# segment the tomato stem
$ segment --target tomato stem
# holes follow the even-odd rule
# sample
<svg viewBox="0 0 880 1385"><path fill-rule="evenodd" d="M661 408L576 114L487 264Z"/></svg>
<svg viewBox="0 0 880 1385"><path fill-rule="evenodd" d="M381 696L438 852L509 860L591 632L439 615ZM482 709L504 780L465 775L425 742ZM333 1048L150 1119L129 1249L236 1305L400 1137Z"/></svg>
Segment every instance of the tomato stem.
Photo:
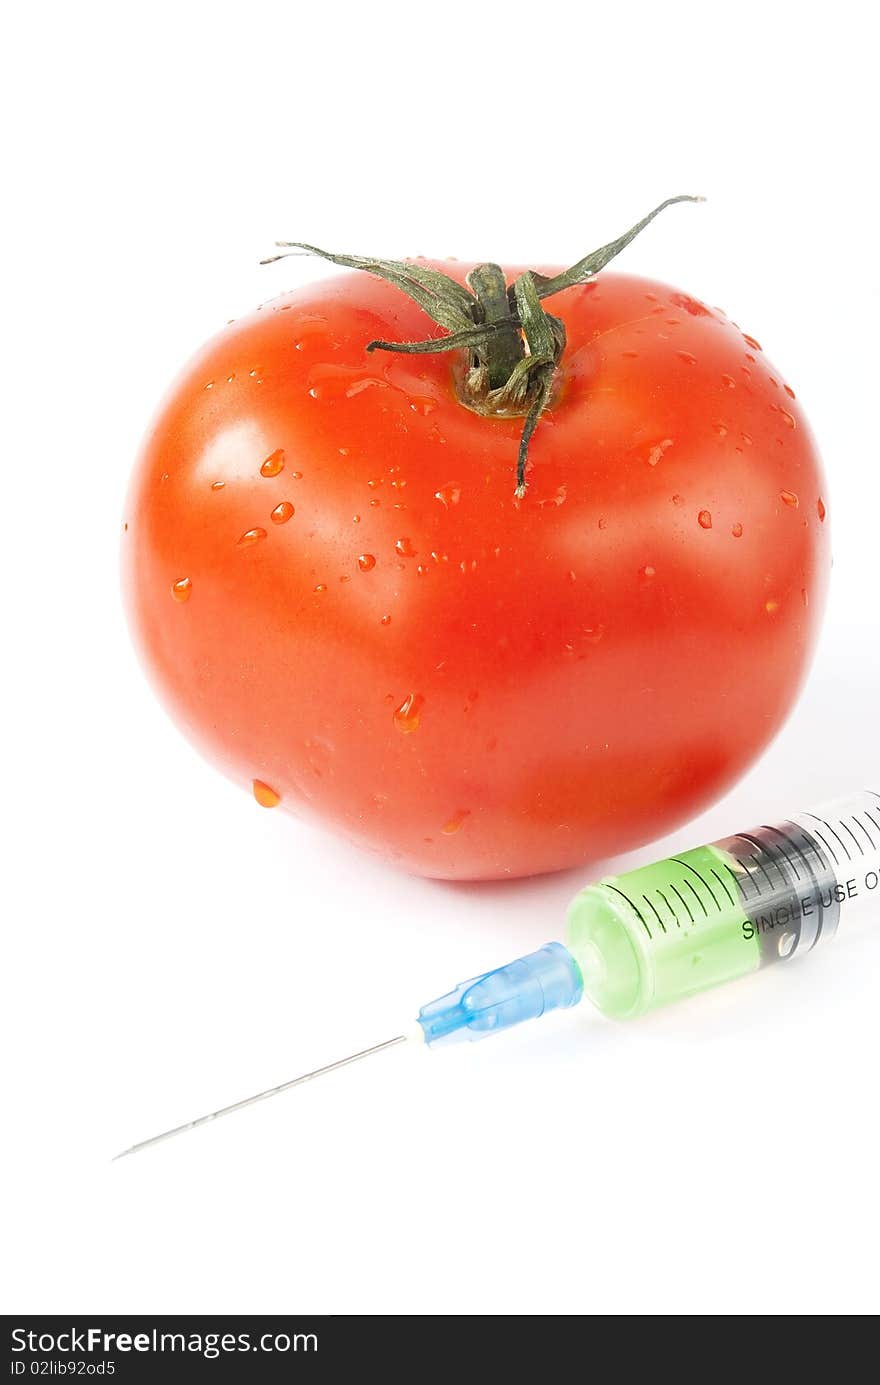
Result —
<svg viewBox="0 0 880 1385"><path fill-rule="evenodd" d="M621 236L551 278L528 270L507 286L501 267L491 262L478 265L468 275L466 288L441 271L415 263L332 253L306 243L277 242L281 252L261 261L265 265L297 253L313 254L340 266L368 271L399 288L444 330L447 335L413 342L370 341L367 351L381 350L412 354L461 351L466 365L457 380L460 403L486 417L524 417L517 462L515 495L520 498L526 494L528 453L532 436L553 394L566 342L562 320L546 312L541 301L559 292L587 283L632 241L662 210L678 202L702 202L704 198L681 195L666 199Z"/></svg>

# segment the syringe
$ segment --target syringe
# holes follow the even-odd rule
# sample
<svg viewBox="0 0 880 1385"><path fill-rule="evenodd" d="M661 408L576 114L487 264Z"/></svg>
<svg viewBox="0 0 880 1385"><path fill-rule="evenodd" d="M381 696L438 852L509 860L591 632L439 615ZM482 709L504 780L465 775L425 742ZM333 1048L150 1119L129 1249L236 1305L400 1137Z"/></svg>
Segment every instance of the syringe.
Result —
<svg viewBox="0 0 880 1385"><path fill-rule="evenodd" d="M412 1034L430 1047L462 1039L480 1039L556 1009L573 1007L586 995L604 1015L626 1020L805 952L833 936L843 915L849 922L860 913L880 915L880 793L866 790L809 812L796 813L774 825L765 824L588 886L575 897L568 911L565 944L556 940L501 967L464 982L421 1008ZM141 1142L122 1152L129 1154L406 1041L411 1034L402 1034Z"/></svg>

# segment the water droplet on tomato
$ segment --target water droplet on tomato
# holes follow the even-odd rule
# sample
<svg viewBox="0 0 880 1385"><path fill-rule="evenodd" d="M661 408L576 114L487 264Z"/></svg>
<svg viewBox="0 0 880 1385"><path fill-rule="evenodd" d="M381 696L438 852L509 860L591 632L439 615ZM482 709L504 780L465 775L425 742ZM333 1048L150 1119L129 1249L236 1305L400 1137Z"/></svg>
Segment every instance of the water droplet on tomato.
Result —
<svg viewBox="0 0 880 1385"><path fill-rule="evenodd" d="M327 585L323 583L320 583L315 585L313 589L314 592L319 594L327 591Z"/></svg>
<svg viewBox="0 0 880 1385"><path fill-rule="evenodd" d="M363 572L367 572L374 568L376 564L376 559L374 555L366 553L360 555L357 559L358 568Z"/></svg>
<svg viewBox="0 0 880 1385"><path fill-rule="evenodd" d="M444 507L448 509L459 503L461 496L461 488L455 485L450 484L440 487L434 494L434 498L441 503Z"/></svg>
<svg viewBox="0 0 880 1385"><path fill-rule="evenodd" d="M378 388L385 389L389 388L388 381L372 377L366 377L354 382L345 389L345 397L352 398L357 396L370 388Z"/></svg>
<svg viewBox="0 0 880 1385"><path fill-rule="evenodd" d="M743 340L754 350L761 351L762 347L758 341L750 335L743 333Z"/></svg>
<svg viewBox="0 0 880 1385"><path fill-rule="evenodd" d="M252 787L253 795L257 803L266 808L274 808L280 803L281 799L280 794L264 782L255 778L252 782Z"/></svg>
<svg viewBox="0 0 880 1385"><path fill-rule="evenodd" d="M790 398L796 399L796 395L794 390L786 383L783 388Z"/></svg>
<svg viewBox="0 0 880 1385"><path fill-rule="evenodd" d="M743 531L743 526L741 522L738 521L733 524L731 532L734 537L738 538L742 537Z"/></svg>
<svg viewBox="0 0 880 1385"><path fill-rule="evenodd" d="M295 513L295 507L290 501L283 501L276 506L271 512L270 517L273 523L280 525L287 522Z"/></svg>
<svg viewBox="0 0 880 1385"><path fill-rule="evenodd" d="M653 446L647 456L648 465L655 467L661 460L664 455L673 445L673 440L668 438Z"/></svg>
<svg viewBox="0 0 880 1385"><path fill-rule="evenodd" d="M676 293L669 294L669 299L672 304L683 309L693 316L701 316L710 315L708 309L701 303L684 294Z"/></svg>
<svg viewBox="0 0 880 1385"><path fill-rule="evenodd" d="M713 426L715 431L719 437L723 438L727 436L728 430L724 424L720 422L716 422Z"/></svg>
<svg viewBox="0 0 880 1385"><path fill-rule="evenodd" d="M785 490L780 492L780 498L785 505L791 508L798 508L799 504L799 498L796 493Z"/></svg>
<svg viewBox="0 0 880 1385"><path fill-rule="evenodd" d="M172 585L172 595L174 600L182 603L187 601L190 597L192 589L192 583L189 577L176 580Z"/></svg>
<svg viewBox="0 0 880 1385"><path fill-rule="evenodd" d="M698 513L698 524L704 529L708 530L712 528L712 516L710 510L704 509Z"/></svg>
<svg viewBox="0 0 880 1385"><path fill-rule="evenodd" d="M795 429L797 425L794 416L786 410L780 410L781 417L787 426L792 429Z"/></svg>
<svg viewBox="0 0 880 1385"><path fill-rule="evenodd" d="M683 350L678 350L676 353L679 359L683 360L687 364L695 365L697 362L697 358L690 352Z"/></svg>
<svg viewBox="0 0 880 1385"><path fill-rule="evenodd" d="M391 623L391 616L387 614L380 617L380 624L386 626Z"/></svg>
<svg viewBox="0 0 880 1385"><path fill-rule="evenodd" d="M672 501L675 505L680 506L684 504L684 497L679 494L673 494Z"/></svg>
<svg viewBox="0 0 880 1385"><path fill-rule="evenodd" d="M820 521L824 522L827 512L823 499L820 497L817 502L817 513Z"/></svg>
<svg viewBox="0 0 880 1385"><path fill-rule="evenodd" d="M413 557L416 553L411 541L408 537L401 537L395 543L395 550L400 556L407 557Z"/></svg>
<svg viewBox="0 0 880 1385"><path fill-rule="evenodd" d="M639 578L643 584L647 584L651 582L656 575L656 568L652 565L649 564L642 567L639 571Z"/></svg>
<svg viewBox="0 0 880 1385"><path fill-rule="evenodd" d="M263 477L270 478L279 475L283 469L285 464L285 454L283 449L278 448L269 455L263 462L260 468L260 473Z"/></svg>
<svg viewBox="0 0 880 1385"><path fill-rule="evenodd" d="M421 717L421 709L424 704L424 699L419 693L410 693L402 703L394 710L393 717L395 724L402 733L407 734L413 733L419 728Z"/></svg>
<svg viewBox="0 0 880 1385"><path fill-rule="evenodd" d="M303 473L300 471L293 471L291 474L292 479L297 480L302 479Z"/></svg>
<svg viewBox="0 0 880 1385"><path fill-rule="evenodd" d="M209 381L204 385L205 390L209 390L213 389L214 385L214 381Z"/></svg>
<svg viewBox="0 0 880 1385"><path fill-rule="evenodd" d="M721 379L723 383L727 388L732 389L736 388L736 381L728 374L722 374Z"/></svg>
<svg viewBox="0 0 880 1385"><path fill-rule="evenodd" d="M458 809L454 814L440 829L443 834L448 836L456 834L462 827L466 819L470 814L470 810Z"/></svg>
<svg viewBox="0 0 880 1385"><path fill-rule="evenodd" d="M266 530L260 527L255 527L243 533L237 541L237 546L245 547L254 545L266 537Z"/></svg>
<svg viewBox="0 0 880 1385"><path fill-rule="evenodd" d="M765 607L767 614L773 614L778 611L780 603L777 599L771 599L766 600Z"/></svg>
<svg viewBox="0 0 880 1385"><path fill-rule="evenodd" d="M543 508L550 506L558 507L564 504L567 498L567 486L563 485L558 487L554 495L538 501L538 507Z"/></svg>
<svg viewBox="0 0 880 1385"><path fill-rule="evenodd" d="M218 491L224 488L226 483L222 480L216 480L211 483L211 487L212 491Z"/></svg>

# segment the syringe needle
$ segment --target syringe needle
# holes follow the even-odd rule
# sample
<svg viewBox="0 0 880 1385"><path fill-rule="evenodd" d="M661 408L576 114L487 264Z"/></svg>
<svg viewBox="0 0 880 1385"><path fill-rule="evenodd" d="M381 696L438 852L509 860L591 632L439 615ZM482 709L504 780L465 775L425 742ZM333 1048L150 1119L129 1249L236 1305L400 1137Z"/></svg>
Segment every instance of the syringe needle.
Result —
<svg viewBox="0 0 880 1385"><path fill-rule="evenodd" d="M371 1055L394 1047L406 1041L409 1035L402 1034L298 1076L282 1084L265 1090L186 1123L170 1129L133 1145L114 1157L114 1161L158 1143L279 1094Z"/></svg>

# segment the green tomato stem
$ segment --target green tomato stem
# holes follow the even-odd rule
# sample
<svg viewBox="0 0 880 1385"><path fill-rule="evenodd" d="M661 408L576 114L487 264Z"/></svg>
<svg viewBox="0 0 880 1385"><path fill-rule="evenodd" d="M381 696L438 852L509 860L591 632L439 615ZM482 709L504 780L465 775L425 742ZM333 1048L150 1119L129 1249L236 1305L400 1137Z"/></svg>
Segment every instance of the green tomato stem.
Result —
<svg viewBox="0 0 880 1385"><path fill-rule="evenodd" d="M679 202L703 202L701 197L681 195L666 199L621 236L575 263L567 270L550 278L527 270L508 286L501 267L491 262L478 265L468 276L466 288L440 270L409 261L385 260L333 253L302 242L277 242L281 252L262 261L266 265L296 253L313 254L339 266L369 271L400 289L448 334L415 342L370 341L366 349L418 354L460 350L467 364L457 383L462 405L486 417L524 417L517 462L515 495L526 496L528 452L533 434L552 395L567 341L561 320L545 311L542 299L589 282L664 209Z"/></svg>

